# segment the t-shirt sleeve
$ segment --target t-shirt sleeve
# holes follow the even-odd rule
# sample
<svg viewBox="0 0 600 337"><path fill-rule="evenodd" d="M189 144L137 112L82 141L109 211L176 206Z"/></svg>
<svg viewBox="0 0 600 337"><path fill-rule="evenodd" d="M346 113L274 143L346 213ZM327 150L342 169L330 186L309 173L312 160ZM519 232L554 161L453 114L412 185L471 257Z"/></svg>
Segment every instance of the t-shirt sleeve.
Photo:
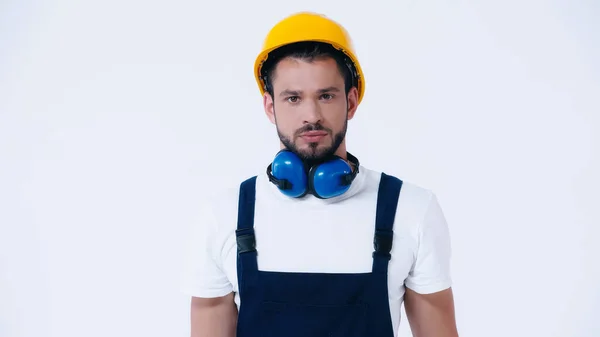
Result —
<svg viewBox="0 0 600 337"><path fill-rule="evenodd" d="M431 197L418 232L418 247L414 263L408 276L405 282L405 286L418 293L424 294L438 292L446 289L450 287L452 283L450 269L451 247L449 228L437 198L435 194L431 194Z"/></svg>
<svg viewBox="0 0 600 337"><path fill-rule="evenodd" d="M181 288L184 294L195 297L210 298L224 296L231 292L233 288L222 267L221 252L222 245L219 240L217 220L210 205L202 206L199 213L199 217L195 220L190 229L186 242L183 271Z"/></svg>

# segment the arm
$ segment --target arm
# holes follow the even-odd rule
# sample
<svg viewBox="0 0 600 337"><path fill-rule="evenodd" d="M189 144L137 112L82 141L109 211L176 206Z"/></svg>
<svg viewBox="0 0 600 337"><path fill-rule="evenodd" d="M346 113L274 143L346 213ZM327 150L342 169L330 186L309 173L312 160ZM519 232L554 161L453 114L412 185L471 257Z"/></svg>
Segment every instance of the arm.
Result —
<svg viewBox="0 0 600 337"><path fill-rule="evenodd" d="M457 326L456 328L453 294L451 288L434 293L428 294L420 294L407 288L405 296L405 311L414 337L458 337Z"/></svg>
<svg viewBox="0 0 600 337"><path fill-rule="evenodd" d="M222 250L228 234L219 232L220 226L212 205L207 203L200 207L198 220L194 221L190 229L186 245L182 284L183 293L191 298L190 311L190 327L191 337L234 337L237 323L237 307L234 301L234 289L226 274L222 259Z"/></svg>
<svg viewBox="0 0 600 337"><path fill-rule="evenodd" d="M450 267L451 249L449 229L441 208L435 195L432 193L428 205L416 235L418 244L412 269L405 281L405 291L404 303L406 314L414 337L458 337L457 326L455 320L455 313Z"/></svg>
<svg viewBox="0 0 600 337"><path fill-rule="evenodd" d="M191 337L235 337L236 333L237 315L237 308L234 302L233 292L225 296L214 298L206 298L192 297L191 304Z"/></svg>

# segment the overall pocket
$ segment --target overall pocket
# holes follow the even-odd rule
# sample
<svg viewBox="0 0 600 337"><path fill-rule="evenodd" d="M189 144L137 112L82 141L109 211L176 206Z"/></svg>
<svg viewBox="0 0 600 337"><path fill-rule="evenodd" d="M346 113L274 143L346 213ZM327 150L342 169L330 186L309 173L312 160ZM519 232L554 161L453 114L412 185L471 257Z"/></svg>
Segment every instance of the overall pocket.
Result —
<svg viewBox="0 0 600 337"><path fill-rule="evenodd" d="M343 304L339 305L305 304L274 302L262 302L261 336L270 337L369 337L366 330L367 324L367 312L366 305L362 304Z"/></svg>

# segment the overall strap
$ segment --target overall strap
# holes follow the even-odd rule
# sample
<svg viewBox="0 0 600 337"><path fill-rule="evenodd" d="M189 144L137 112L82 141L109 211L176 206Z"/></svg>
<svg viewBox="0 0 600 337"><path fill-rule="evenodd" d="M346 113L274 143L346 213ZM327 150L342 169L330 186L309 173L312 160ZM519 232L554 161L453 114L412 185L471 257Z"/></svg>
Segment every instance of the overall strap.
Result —
<svg viewBox="0 0 600 337"><path fill-rule="evenodd" d="M256 193L256 175L241 183L239 193L237 227L236 231L237 251L237 271L240 296L244 290L255 285L258 271L257 262L256 239L255 241L254 224L255 201Z"/></svg>
<svg viewBox="0 0 600 337"><path fill-rule="evenodd" d="M376 214L376 219L374 241L373 264L373 273L387 273L388 262L391 258L391 252L393 241L393 227L400 193L402 186L402 181L395 177L382 173L378 191Z"/></svg>

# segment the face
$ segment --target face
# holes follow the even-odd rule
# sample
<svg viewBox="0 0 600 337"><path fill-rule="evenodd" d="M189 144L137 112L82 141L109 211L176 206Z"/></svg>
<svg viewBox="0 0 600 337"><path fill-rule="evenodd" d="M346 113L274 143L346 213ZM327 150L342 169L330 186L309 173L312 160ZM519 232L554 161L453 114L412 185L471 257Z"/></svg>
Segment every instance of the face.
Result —
<svg viewBox="0 0 600 337"><path fill-rule="evenodd" d="M348 120L352 119L357 107L358 91L353 87L346 98L344 79L334 59L328 58L318 59L310 61L287 58L279 62L275 70L272 81L273 89L273 98L265 92L264 101L265 112L272 123L276 125L282 147L294 152L306 161L317 161L334 154L346 159L345 137Z"/></svg>

